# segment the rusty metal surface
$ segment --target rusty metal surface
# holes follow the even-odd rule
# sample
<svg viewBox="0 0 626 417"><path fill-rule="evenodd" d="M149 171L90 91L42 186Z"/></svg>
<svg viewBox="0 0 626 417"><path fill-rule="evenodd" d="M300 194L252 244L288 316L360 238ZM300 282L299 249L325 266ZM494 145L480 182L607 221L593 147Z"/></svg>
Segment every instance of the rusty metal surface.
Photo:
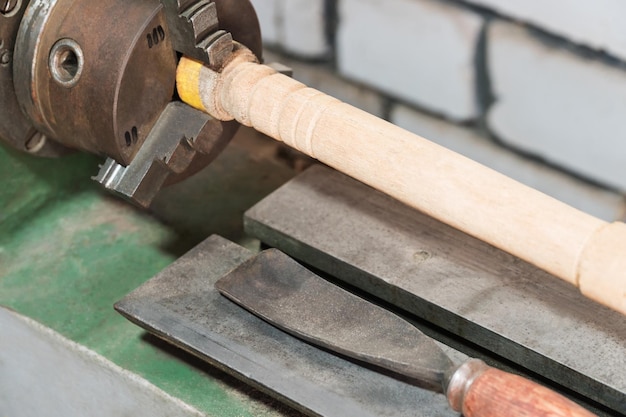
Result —
<svg viewBox="0 0 626 417"><path fill-rule="evenodd" d="M167 12L168 25L171 30L174 48L179 52L187 56L203 62L207 65L217 69L221 67L224 61L232 51L232 43L233 39L247 46L261 59L262 47L259 23L254 8L249 0L162 0Z"/></svg>
<svg viewBox="0 0 626 417"><path fill-rule="evenodd" d="M29 1L19 1L14 3L10 12L0 14L0 108L2 112L0 119L0 141L18 150L40 156L54 157L67 153L69 150L57 143L45 140L37 131L30 120L25 117L20 108L15 91L13 79L14 55L15 43L20 23Z"/></svg>
<svg viewBox="0 0 626 417"><path fill-rule="evenodd" d="M0 107L6 116L0 122L0 140L19 150L42 156L58 156L77 149L108 157L107 167L119 173L131 165L156 166L163 155L146 155L150 150L161 149L181 139L177 134L157 126L170 102L179 102L174 90L177 52L202 57L209 64L219 65L230 53L233 39L246 44L261 59L261 36L257 17L249 0L145 0L96 2L85 0L34 0L4 4L5 12L0 11ZM160 186L176 183L197 173L215 159L236 133L239 123L208 119L201 129L185 140L193 150L189 157L166 163L168 170L156 170L132 169L135 173L146 172L146 177L134 176L135 187L145 190L141 199L135 199L140 205L147 206ZM163 143L142 149L149 135L153 145L157 136ZM139 154L141 161L134 161Z"/></svg>
<svg viewBox="0 0 626 417"><path fill-rule="evenodd" d="M168 21L175 49L184 55L202 62L216 69L220 67L232 52L233 44L232 34L219 28L218 14L215 2L208 0L162 0L167 10Z"/></svg>
<svg viewBox="0 0 626 417"><path fill-rule="evenodd" d="M164 108L172 99L175 83L176 57L168 35L163 7L158 0L125 1L119 0L100 2L73 0L37 0L31 3L24 16L16 41L14 79L18 100L28 116L41 132L66 146L109 156L126 165L131 161ZM54 49L61 42L71 43L76 46ZM66 80L58 79L56 73L65 74ZM54 60L55 50L60 56Z"/></svg>
<svg viewBox="0 0 626 417"><path fill-rule="evenodd" d="M285 331L313 344L372 365L414 382L418 386L442 393L447 376L455 365L432 340L408 322L389 311L373 304L323 279L277 249L268 249L245 262L218 281L215 286L221 293L247 310Z"/></svg>
<svg viewBox="0 0 626 417"><path fill-rule="evenodd" d="M610 408L609 414L626 413L626 375L623 371L626 358L626 321L623 316L583 297L574 287L484 243L429 218L358 182L327 168L316 166L275 192L246 213L245 222L247 232L284 252L450 332Z"/></svg>
<svg viewBox="0 0 626 417"><path fill-rule="evenodd" d="M439 416L457 416L448 407L444 396L411 385L392 377L369 369L307 344L279 330L237 306L219 294L213 285L217 280L242 263L253 257L253 253L217 236L212 236L173 264L116 304L116 309L129 319L164 339L184 349L257 388L283 401L298 410L312 416ZM460 362L466 357L443 345L444 350Z"/></svg>
<svg viewBox="0 0 626 417"><path fill-rule="evenodd" d="M25 2L10 15L0 15L1 20L11 20L3 27L2 40L12 71L0 80L7 91L6 106L20 116L12 124L25 126L26 133L5 135L10 138L19 136L20 148L25 149L23 135L34 135L37 129L47 142L56 141L68 147L108 156L125 166L131 162L165 107L174 97L176 51L194 56L193 51L200 51L213 61L225 58L234 39L249 43L254 52L261 58L261 35L254 10L248 0L219 1L195 0L181 1L163 0L165 7L157 0L93 2L82 0L34 0L27 6ZM215 142L233 137L236 125L212 121L193 144L200 153L213 153ZM200 156L196 159L204 166L213 159ZM191 166L196 172L198 163Z"/></svg>

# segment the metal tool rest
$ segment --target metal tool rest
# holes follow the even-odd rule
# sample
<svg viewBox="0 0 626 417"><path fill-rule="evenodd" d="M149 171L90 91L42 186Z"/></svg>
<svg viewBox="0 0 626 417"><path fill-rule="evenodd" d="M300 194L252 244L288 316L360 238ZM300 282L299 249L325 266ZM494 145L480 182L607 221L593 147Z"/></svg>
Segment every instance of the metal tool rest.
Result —
<svg viewBox="0 0 626 417"><path fill-rule="evenodd" d="M321 166L315 166L273 193L246 213L244 223L248 233L306 263L311 265L506 359L621 413L626 413L626 323L622 315L585 298L574 288L527 263L440 223L342 174Z"/></svg>
<svg viewBox="0 0 626 417"><path fill-rule="evenodd" d="M316 165L263 200L244 215L248 233L340 281L415 319L424 332L455 348L445 347L459 361L467 354L480 357L497 366L533 377L584 404L598 415L619 415L626 412L626 377L622 371L626 354L626 327L621 316L582 297L574 288L515 258L429 218L337 172ZM212 283L254 254L215 235L116 305L122 314L150 331L309 415L453 415L440 396L414 387L308 345L276 329L219 296Z"/></svg>

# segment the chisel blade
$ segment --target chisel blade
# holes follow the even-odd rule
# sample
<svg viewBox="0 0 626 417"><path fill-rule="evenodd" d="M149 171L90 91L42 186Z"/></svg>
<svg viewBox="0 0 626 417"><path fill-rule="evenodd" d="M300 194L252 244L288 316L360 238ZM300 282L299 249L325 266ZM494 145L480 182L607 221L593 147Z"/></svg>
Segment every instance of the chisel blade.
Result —
<svg viewBox="0 0 626 417"><path fill-rule="evenodd" d="M441 392L444 379L453 366L452 362L434 342L412 325L398 316L359 297L321 278L278 250L269 249L249 260L218 281L214 286L225 296L276 327L313 344L391 372L425 388Z"/></svg>

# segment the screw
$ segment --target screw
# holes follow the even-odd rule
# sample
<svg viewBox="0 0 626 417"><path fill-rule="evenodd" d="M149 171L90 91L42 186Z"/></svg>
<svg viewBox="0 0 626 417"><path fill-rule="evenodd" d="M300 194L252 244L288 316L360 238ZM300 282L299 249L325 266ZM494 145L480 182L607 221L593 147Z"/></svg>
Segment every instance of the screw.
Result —
<svg viewBox="0 0 626 417"><path fill-rule="evenodd" d="M32 153L36 153L43 148L47 141L47 137L43 134L39 132L35 132L25 143L25 147L28 152Z"/></svg>
<svg viewBox="0 0 626 417"><path fill-rule="evenodd" d="M20 2L20 0L0 0L0 13L4 14L8 14L12 12Z"/></svg>
<svg viewBox="0 0 626 417"><path fill-rule="evenodd" d="M0 64L4 66L6 66L11 63L12 56L11 52L7 50L5 50L0 52Z"/></svg>
<svg viewBox="0 0 626 417"><path fill-rule="evenodd" d="M71 88L77 84L81 76L84 63L84 58L83 53L79 45L73 40L68 38L64 38L55 43L49 55L49 67L51 71L52 77L59 84L67 88Z"/></svg>

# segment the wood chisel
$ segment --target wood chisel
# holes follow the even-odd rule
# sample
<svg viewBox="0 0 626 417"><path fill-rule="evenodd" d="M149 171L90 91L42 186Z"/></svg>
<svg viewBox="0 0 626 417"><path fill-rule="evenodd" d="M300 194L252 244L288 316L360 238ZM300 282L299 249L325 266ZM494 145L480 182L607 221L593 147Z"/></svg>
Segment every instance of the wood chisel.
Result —
<svg viewBox="0 0 626 417"><path fill-rule="evenodd" d="M270 248L242 264L218 281L214 286L225 296L276 327L310 343L372 366L376 369L424 388L445 394L452 408L467 417L523 416L560 417L588 417L594 415L572 401L547 388L521 377L492 368L476 358L456 366L435 343L410 323L391 312L369 302L321 278L278 250Z"/></svg>

